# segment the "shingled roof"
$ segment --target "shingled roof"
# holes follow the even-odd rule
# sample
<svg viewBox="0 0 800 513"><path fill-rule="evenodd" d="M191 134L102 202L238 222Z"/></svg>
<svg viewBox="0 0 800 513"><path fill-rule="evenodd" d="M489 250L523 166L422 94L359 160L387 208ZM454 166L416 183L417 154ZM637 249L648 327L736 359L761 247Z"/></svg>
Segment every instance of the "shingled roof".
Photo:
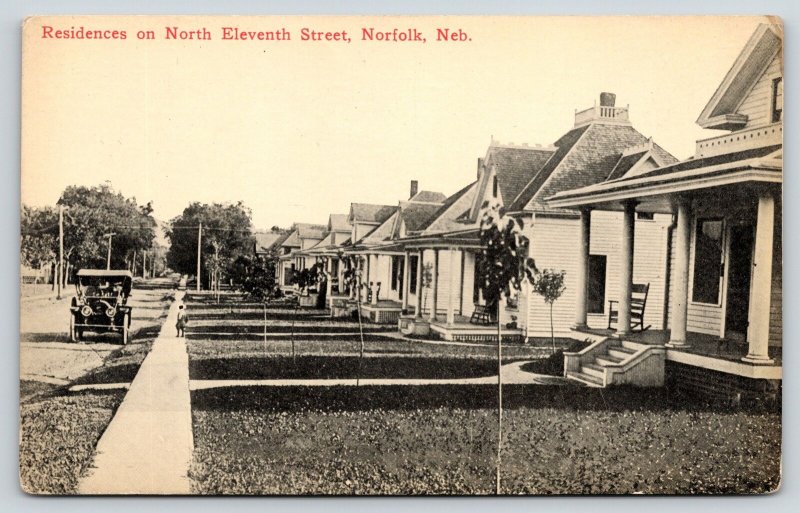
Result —
<svg viewBox="0 0 800 513"><path fill-rule="evenodd" d="M254 235L256 252L265 252L270 251L283 234L279 232L256 232Z"/></svg>
<svg viewBox="0 0 800 513"><path fill-rule="evenodd" d="M352 227L348 220L348 214L330 214L329 220L328 231L343 231L350 232L352 229Z"/></svg>
<svg viewBox="0 0 800 513"><path fill-rule="evenodd" d="M429 203L438 203L440 204L447 200L447 196L441 192L429 191L420 191L408 200L412 202Z"/></svg>
<svg viewBox="0 0 800 513"><path fill-rule="evenodd" d="M359 203L352 203L350 213L347 219L351 222L376 223L382 223L395 212L397 206Z"/></svg>
<svg viewBox="0 0 800 513"><path fill-rule="evenodd" d="M439 209L426 221L418 228L420 232L428 231L431 232L445 232L451 230L460 230L466 228L457 221L461 216L468 212L477 189L478 182L476 180L449 197ZM463 208L454 208L463 203Z"/></svg>
<svg viewBox="0 0 800 513"><path fill-rule="evenodd" d="M580 188L605 181L609 177L619 161L625 149L646 143L648 139L631 126L600 123L594 123L573 129L556 142L557 151L514 201L509 210L550 210L543 200L562 191ZM652 151L664 163L668 165L677 162L676 158L653 142Z"/></svg>
<svg viewBox="0 0 800 513"><path fill-rule="evenodd" d="M402 220L407 234L420 231L425 224L437 213L442 206L442 202L437 203L401 202L400 215ZM443 201L447 199L443 194ZM398 231L400 223L397 223Z"/></svg>
<svg viewBox="0 0 800 513"><path fill-rule="evenodd" d="M320 225L304 223L297 223L296 227L299 239L322 239L327 231L327 227L324 225Z"/></svg>
<svg viewBox="0 0 800 513"><path fill-rule="evenodd" d="M648 152L646 151L639 152L623 156L617 161L617 163L607 178L607 180L612 180L623 176Z"/></svg>
<svg viewBox="0 0 800 513"><path fill-rule="evenodd" d="M521 147L511 146L490 146L485 161L486 167L495 166L498 180L498 187L503 198L509 201L513 201L553 154L556 150L552 148Z"/></svg>

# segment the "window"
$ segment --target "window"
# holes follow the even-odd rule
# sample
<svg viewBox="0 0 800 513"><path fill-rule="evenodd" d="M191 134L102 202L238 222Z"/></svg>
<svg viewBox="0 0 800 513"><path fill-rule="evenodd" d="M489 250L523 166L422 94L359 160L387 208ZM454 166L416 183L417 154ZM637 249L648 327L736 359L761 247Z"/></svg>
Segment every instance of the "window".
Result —
<svg viewBox="0 0 800 513"><path fill-rule="evenodd" d="M696 224L692 300L694 302L718 305L720 301L721 278L723 269L722 257L723 253L723 221L719 219L698 219Z"/></svg>
<svg viewBox="0 0 800 513"><path fill-rule="evenodd" d="M605 301L606 283L607 255L589 255L588 286L588 309L588 313L593 314L600 314L604 313Z"/></svg>
<svg viewBox="0 0 800 513"><path fill-rule="evenodd" d="M782 77L779 77L772 80L772 123L779 122L782 120L783 101L783 90Z"/></svg>
<svg viewBox="0 0 800 513"><path fill-rule="evenodd" d="M493 184L492 193L494 198L498 198L498 180L496 174L493 178Z"/></svg>
<svg viewBox="0 0 800 513"><path fill-rule="evenodd" d="M637 211L636 214L637 220L654 220L654 213L652 212L645 212Z"/></svg>
<svg viewBox="0 0 800 513"><path fill-rule="evenodd" d="M409 281L410 279L409 288L409 292L415 294L416 294L417 278L418 256L411 256L409 263Z"/></svg>

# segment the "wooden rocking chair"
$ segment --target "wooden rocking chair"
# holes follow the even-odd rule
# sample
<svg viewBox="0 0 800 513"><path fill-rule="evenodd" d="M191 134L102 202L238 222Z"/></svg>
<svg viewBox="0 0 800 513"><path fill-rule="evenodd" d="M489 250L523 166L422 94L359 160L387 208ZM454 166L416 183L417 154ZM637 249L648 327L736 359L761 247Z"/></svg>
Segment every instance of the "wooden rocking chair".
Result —
<svg viewBox="0 0 800 513"><path fill-rule="evenodd" d="M650 325L644 326L644 316L649 288L649 283L647 284L633 284L632 288L631 307L631 328L632 330L638 327L639 331L642 332L650 328ZM612 329L612 323L618 323L619 315L618 308L619 300L609 300L608 329Z"/></svg>

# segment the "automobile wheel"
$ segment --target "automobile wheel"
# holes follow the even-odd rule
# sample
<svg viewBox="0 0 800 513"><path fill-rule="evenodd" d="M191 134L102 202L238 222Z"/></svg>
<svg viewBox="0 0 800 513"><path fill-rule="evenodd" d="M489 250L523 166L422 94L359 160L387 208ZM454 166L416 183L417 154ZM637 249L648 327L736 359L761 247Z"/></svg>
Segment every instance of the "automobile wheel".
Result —
<svg viewBox="0 0 800 513"><path fill-rule="evenodd" d="M72 342L77 342L78 338L77 332L75 324L75 315L71 315L70 317L69 336L69 341Z"/></svg>
<svg viewBox="0 0 800 513"><path fill-rule="evenodd" d="M127 345L129 338L129 334L130 314L126 313L123 319L123 324L122 339L123 345Z"/></svg>

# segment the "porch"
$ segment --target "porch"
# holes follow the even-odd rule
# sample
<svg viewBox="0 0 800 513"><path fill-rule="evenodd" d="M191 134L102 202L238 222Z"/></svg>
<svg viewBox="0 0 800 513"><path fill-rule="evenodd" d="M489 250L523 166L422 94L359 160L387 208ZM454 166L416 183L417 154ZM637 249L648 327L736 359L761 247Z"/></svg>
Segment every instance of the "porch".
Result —
<svg viewBox="0 0 800 513"><path fill-rule="evenodd" d="M582 338L582 335L616 338L626 343L666 348L666 360L690 366L753 379L782 380L782 348L778 346L770 346L768 355L771 360L769 364L756 364L747 362L744 358L748 355L749 345L746 341L730 338L721 338L714 335L692 332L686 332L686 345L672 348L669 344L671 335L670 330L656 330L636 331L618 336L614 330L580 328L574 330L576 338Z"/></svg>
<svg viewBox="0 0 800 513"><path fill-rule="evenodd" d="M429 321L431 334L441 339L449 341L474 342L494 342L497 340L498 330L496 323L488 324L475 324L470 322L470 317L459 315L454 315L452 323L449 323L445 320L433 320ZM500 334L504 342L520 342L524 340L524 334L522 328L508 328L504 326L500 329Z"/></svg>

